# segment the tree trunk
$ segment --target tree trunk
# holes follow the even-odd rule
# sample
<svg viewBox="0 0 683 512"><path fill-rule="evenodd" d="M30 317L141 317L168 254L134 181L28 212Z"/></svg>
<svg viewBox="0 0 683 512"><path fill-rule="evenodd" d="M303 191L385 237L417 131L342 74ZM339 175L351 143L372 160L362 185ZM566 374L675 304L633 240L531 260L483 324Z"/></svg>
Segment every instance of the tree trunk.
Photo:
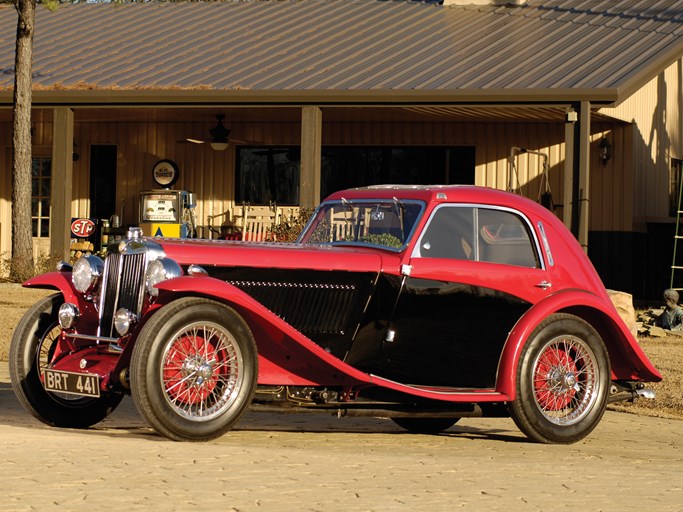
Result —
<svg viewBox="0 0 683 512"><path fill-rule="evenodd" d="M14 95L13 102L13 170L12 211L12 258L10 268L11 278L22 281L33 274L33 255L31 205L31 183L32 151L31 128L32 83L33 46L36 0L15 0L15 5L18 15L16 42Z"/></svg>

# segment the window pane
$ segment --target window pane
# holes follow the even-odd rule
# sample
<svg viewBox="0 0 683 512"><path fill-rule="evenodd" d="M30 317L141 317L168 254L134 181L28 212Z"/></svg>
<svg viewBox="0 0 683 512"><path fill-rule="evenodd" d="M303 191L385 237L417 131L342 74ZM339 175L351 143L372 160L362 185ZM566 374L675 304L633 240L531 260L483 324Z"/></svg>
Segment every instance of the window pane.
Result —
<svg viewBox="0 0 683 512"><path fill-rule="evenodd" d="M51 212L50 207L50 200L48 199L44 199L40 201L40 209L41 207L40 215L42 216L49 217Z"/></svg>
<svg viewBox="0 0 683 512"><path fill-rule="evenodd" d="M32 220L32 236L37 237L38 235L38 227L39 223L38 219L34 218Z"/></svg>
<svg viewBox="0 0 683 512"><path fill-rule="evenodd" d="M294 205L299 204L299 189L300 151L298 147L239 147L237 157L237 172L236 201L265 205L271 203Z"/></svg>
<svg viewBox="0 0 683 512"><path fill-rule="evenodd" d="M42 172L43 177L47 177L51 176L51 158L44 158L43 161Z"/></svg>
<svg viewBox="0 0 683 512"><path fill-rule="evenodd" d="M39 208L39 201L36 199L32 199L31 202L31 215L32 217L36 217L40 215Z"/></svg>
<svg viewBox="0 0 683 512"><path fill-rule="evenodd" d="M50 197L50 189L51 181L48 177L48 179L44 179L40 180L40 195L43 197Z"/></svg>
<svg viewBox="0 0 683 512"><path fill-rule="evenodd" d="M434 214L420 242L420 255L426 257L456 259L474 259L473 246L473 215L474 209L470 207L440 207Z"/></svg>
<svg viewBox="0 0 683 512"><path fill-rule="evenodd" d="M381 184L447 184L462 183L473 184L474 172L474 147L369 147L323 146L321 155L322 161L322 174L321 193L323 197L341 189Z"/></svg>
<svg viewBox="0 0 683 512"><path fill-rule="evenodd" d="M478 209L479 238L479 260L483 261L535 268L539 267L539 261L526 225L518 216L510 212L498 210Z"/></svg>
<svg viewBox="0 0 683 512"><path fill-rule="evenodd" d="M40 227L41 238L42 237L49 237L49 218L41 218Z"/></svg>

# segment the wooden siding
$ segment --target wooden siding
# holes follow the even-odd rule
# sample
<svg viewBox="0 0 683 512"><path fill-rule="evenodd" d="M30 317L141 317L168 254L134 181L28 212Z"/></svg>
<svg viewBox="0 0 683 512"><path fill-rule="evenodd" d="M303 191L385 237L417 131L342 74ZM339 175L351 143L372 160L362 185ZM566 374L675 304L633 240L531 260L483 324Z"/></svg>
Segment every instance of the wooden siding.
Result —
<svg viewBox="0 0 683 512"><path fill-rule="evenodd" d="M601 112L633 124L633 132L628 140L622 141L626 145L632 144L633 185L638 194L634 195L634 219L637 230L644 230L647 218L666 218L669 214L669 185L671 158L683 159L683 152L681 107L683 108L683 63L680 59L659 74L643 87L616 108L602 109Z"/></svg>
<svg viewBox="0 0 683 512"><path fill-rule="evenodd" d="M79 158L73 165L72 216L83 217L90 215L90 145L114 144L117 150L116 215L123 211L122 224L137 223L139 207L138 191L154 188L150 171L157 160L169 158L180 166L180 178L174 188L192 190L197 198L197 223L206 227L209 216L218 215L233 207L235 152L233 143L226 151L213 151L208 144L190 144L184 139L205 137L214 123L86 122L76 121L74 137ZM474 146L476 153L475 184L506 190L510 182L510 151L513 145L549 155L550 185L558 216L562 216L563 180L565 151L563 123L497 123L325 123L324 112L322 142L326 145L401 145ZM621 124L594 127L592 139L591 230L619 231L631 229L633 184L626 166L629 130ZM231 123L231 137L269 144L300 145L301 128L299 123ZM534 154L522 154L515 159L522 194L536 200L541 187L542 159ZM9 225L10 181L8 177L11 166L7 156L0 197L1 250L9 250L9 238L3 226ZM615 149L615 156L605 169L598 164L597 145L603 134L608 136ZM52 122L35 122L34 142L49 151L52 140ZM2 135L9 134L9 126L2 124L0 128Z"/></svg>

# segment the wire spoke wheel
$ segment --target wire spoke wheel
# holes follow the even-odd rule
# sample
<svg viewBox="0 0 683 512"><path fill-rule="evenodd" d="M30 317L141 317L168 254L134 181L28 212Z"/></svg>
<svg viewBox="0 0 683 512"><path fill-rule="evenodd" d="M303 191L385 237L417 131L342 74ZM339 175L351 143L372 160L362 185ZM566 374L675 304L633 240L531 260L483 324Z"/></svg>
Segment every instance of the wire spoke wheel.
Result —
<svg viewBox="0 0 683 512"><path fill-rule="evenodd" d="M9 356L9 368L13 388L21 404L36 418L49 425L63 427L84 428L97 423L109 415L119 404L124 395L115 392L103 393L100 398L85 397L64 393L46 391L43 386L44 372L52 363L59 343L60 331L58 324L58 310L64 300L60 293L42 299L29 309L20 321L13 334Z"/></svg>
<svg viewBox="0 0 683 512"><path fill-rule="evenodd" d="M599 334L589 323L571 314L557 313L549 316L537 326L523 346L516 373L516 398L508 404L510 415L522 432L535 441L545 443L559 443L566 444L576 442L588 435L598 424L603 415L608 398L611 372L607 351Z"/></svg>
<svg viewBox="0 0 683 512"><path fill-rule="evenodd" d="M246 322L234 309L213 300L194 297L183 297L165 305L149 319L139 334L131 359L131 391L137 408L143 418L159 433L173 440L201 441L216 438L230 430L249 406L254 394L258 372L258 359L255 341Z"/></svg>
<svg viewBox="0 0 683 512"><path fill-rule="evenodd" d="M533 374L534 398L539 409L548 420L559 425L569 425L580 421L590 410L597 397L597 384L598 374L596 357L588 345L578 338L571 336L562 336L550 341L534 362Z"/></svg>
<svg viewBox="0 0 683 512"><path fill-rule="evenodd" d="M232 334L218 324L207 322L195 322L176 334L168 344L164 352L160 375L166 399L173 409L183 417L196 421L201 421L213 418L233 403L243 385L242 370L244 364L241 351Z"/></svg>

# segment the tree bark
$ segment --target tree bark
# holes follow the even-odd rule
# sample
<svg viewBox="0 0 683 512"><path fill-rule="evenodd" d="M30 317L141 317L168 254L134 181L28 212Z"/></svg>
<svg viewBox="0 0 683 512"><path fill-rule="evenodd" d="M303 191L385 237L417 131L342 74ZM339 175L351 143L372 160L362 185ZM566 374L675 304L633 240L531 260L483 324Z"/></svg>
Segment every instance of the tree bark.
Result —
<svg viewBox="0 0 683 512"><path fill-rule="evenodd" d="M14 4L18 14L16 41L14 94L13 101L13 178L12 201L12 258L10 268L11 277L16 280L23 280L33 274L33 252L31 206L31 182L32 152L31 129L33 47L36 0L15 0Z"/></svg>

